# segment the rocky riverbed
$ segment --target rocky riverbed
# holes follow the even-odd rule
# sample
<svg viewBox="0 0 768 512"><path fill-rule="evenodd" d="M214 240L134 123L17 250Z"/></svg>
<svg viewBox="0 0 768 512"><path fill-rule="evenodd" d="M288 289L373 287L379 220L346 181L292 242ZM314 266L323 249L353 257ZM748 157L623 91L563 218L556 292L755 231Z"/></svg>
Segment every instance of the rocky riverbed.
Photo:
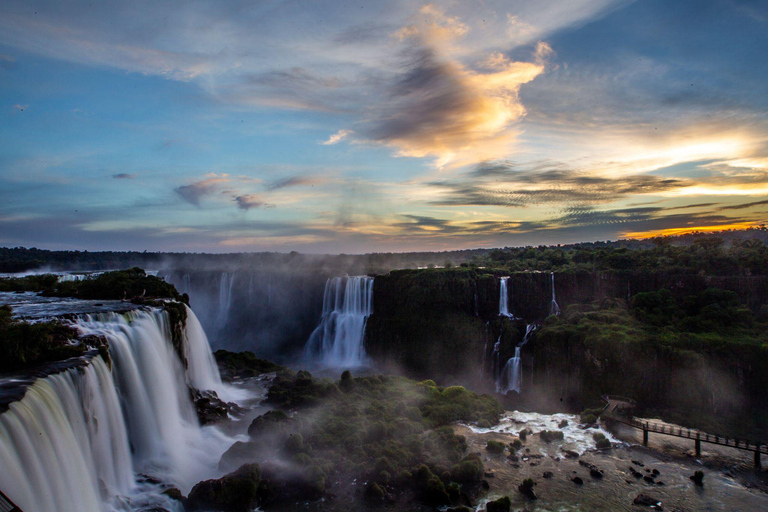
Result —
<svg viewBox="0 0 768 512"><path fill-rule="evenodd" d="M621 425L610 430L600 427L584 428L578 424L578 417L564 414L548 415L508 412L500 424L488 430L466 425L456 425L455 432L466 437L469 450L482 453L489 487L487 494L476 505L476 511L484 511L486 502L509 495L513 510L583 510L630 511L657 506L659 510L688 511L715 510L768 510L768 473L752 469L752 453L704 444L702 457L698 460L693 457L693 443L666 436L652 435L647 448L642 446L642 433ZM519 439L522 431L526 432L521 446L511 458L508 450L495 455L486 449L488 441L497 441L507 445ZM518 488L529 477L535 482L533 489L537 499L533 500L522 494ZM604 434L611 442L611 449L596 450L593 433ZM543 441L540 433L545 430L563 432L563 440ZM689 478L697 471L704 471L703 485L697 485Z"/></svg>

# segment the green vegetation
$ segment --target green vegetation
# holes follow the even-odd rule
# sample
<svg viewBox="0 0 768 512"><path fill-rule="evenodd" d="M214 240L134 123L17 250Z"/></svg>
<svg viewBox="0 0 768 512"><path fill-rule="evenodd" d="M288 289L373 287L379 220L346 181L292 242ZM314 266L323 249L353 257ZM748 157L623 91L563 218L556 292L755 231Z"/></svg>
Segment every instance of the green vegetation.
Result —
<svg viewBox="0 0 768 512"><path fill-rule="evenodd" d="M285 367L276 364L264 359L257 358L253 353L248 351L240 352L232 352L221 349L215 352L214 355L219 367L223 379L228 380L235 378L245 378L254 377L266 373L276 372L285 370Z"/></svg>
<svg viewBox="0 0 768 512"><path fill-rule="evenodd" d="M491 453L498 454L502 454L505 449L505 443L493 440L487 442L485 449Z"/></svg>
<svg viewBox="0 0 768 512"><path fill-rule="evenodd" d="M768 274L768 268L765 264L768 254L765 229L754 229L739 232L740 237L724 233L719 236L661 237L643 241L631 241L612 243L583 243L561 247L548 246L496 249L473 259L472 264L489 268L502 268L509 272L530 270L553 271L561 273L585 271L589 272L604 271L639 271L670 272L680 274L700 274L724 276Z"/></svg>
<svg viewBox="0 0 768 512"><path fill-rule="evenodd" d="M0 291L35 291L47 296L68 297L96 300L111 300L129 298L135 303L165 308L169 315L171 332L174 348L184 362L183 339L187 316L185 304L187 297L179 295L175 288L161 279L147 275L141 268L133 268L128 270L109 272L79 281L58 282L57 276L49 274L28 276L23 278L0 279ZM11 309L7 306L0 308L0 352L3 356L0 360L0 371L8 372L43 363L65 359L83 354L87 348L81 343L71 343L77 336L77 331L57 321L31 323L13 320ZM99 344L98 348L105 360L109 363L108 350ZM170 298L176 301L161 301L157 298Z"/></svg>
<svg viewBox="0 0 768 512"><path fill-rule="evenodd" d="M0 311L0 367L0 372L15 371L26 367L83 355L85 351L83 344L71 344L70 342L77 337L77 331L56 321L31 323L12 319L12 312L10 306L1 306Z"/></svg>
<svg viewBox="0 0 768 512"><path fill-rule="evenodd" d="M511 508L511 501L508 496L504 496L494 501L487 502L486 508L487 512L509 512Z"/></svg>
<svg viewBox="0 0 768 512"><path fill-rule="evenodd" d="M715 432L731 432L746 436L764 433L768 420L764 405L768 399L768 325L760 313L756 315L741 303L736 293L710 287L698 293L674 295L665 289L634 295L629 308L623 302L608 300L590 305L573 304L559 317L549 317L537 335L535 346L537 371L560 372L564 375L578 371L580 376L578 389L570 388L568 393L580 403L598 403L602 394L629 396L638 400L638 414L658 414L669 420ZM583 423L595 422L600 410L585 410L580 417Z"/></svg>
<svg viewBox="0 0 768 512"><path fill-rule="evenodd" d="M563 441L564 435L562 431L553 431L545 430L540 433L541 438L545 443L549 443L555 441Z"/></svg>
<svg viewBox="0 0 768 512"><path fill-rule="evenodd" d="M188 510L220 510L228 512L248 512L252 510L262 502L267 492L267 487L261 478L261 471L258 464L246 464L235 471L219 479L203 481L195 485L191 491L186 503Z"/></svg>
<svg viewBox="0 0 768 512"><path fill-rule="evenodd" d="M143 269L135 267L131 269L107 272L77 281L68 281L58 282L58 277L52 274L32 275L28 277L0 279L0 291L35 291L47 296L70 297L89 300L113 300L147 298L170 298L187 303L188 299L177 292L174 286L157 277L147 275Z"/></svg>
<svg viewBox="0 0 768 512"><path fill-rule="evenodd" d="M397 500L416 499L431 505L455 504L461 493L474 492L483 476L483 465L479 454L468 454L465 439L456 435L449 425L455 421L497 423L502 412L500 404L490 396L477 394L457 386L442 388L429 381L417 382L398 376L353 377L347 372L341 380L317 379L307 372L286 370L277 375L266 402L282 409L297 409L291 418L281 411L272 411L254 420L249 431L252 441L236 445L222 457L222 467L235 467L243 462L280 459L289 461L295 470L291 477L291 486L283 485L285 475L270 468L268 463L262 464L263 475L272 475L273 486L284 490L274 496L308 499L321 497L334 482L368 481L364 496L370 500Z"/></svg>

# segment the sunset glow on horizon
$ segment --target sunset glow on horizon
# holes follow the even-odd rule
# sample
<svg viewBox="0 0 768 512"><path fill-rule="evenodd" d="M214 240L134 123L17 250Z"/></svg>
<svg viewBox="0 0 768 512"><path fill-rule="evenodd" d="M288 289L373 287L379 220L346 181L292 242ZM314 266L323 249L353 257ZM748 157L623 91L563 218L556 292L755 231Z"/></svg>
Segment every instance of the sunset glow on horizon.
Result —
<svg viewBox="0 0 768 512"><path fill-rule="evenodd" d="M342 3L239 2L68 4L41 0L3 2L0 9L0 245L58 249L198 251L211 252L273 251L322 253L433 250L567 243L749 227L765 223L768 217L768 12L762 2L743 0L685 0L678 2L618 0Z"/></svg>

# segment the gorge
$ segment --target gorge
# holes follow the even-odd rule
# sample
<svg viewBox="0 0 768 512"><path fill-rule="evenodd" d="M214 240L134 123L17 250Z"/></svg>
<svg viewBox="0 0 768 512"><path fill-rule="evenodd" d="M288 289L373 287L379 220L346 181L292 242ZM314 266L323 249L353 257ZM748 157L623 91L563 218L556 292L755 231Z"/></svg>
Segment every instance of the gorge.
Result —
<svg viewBox="0 0 768 512"><path fill-rule="evenodd" d="M243 464L262 461L258 487L254 503L272 507L298 492L303 498L325 496L337 471L360 476L350 468L331 470L319 457L325 442L335 447L323 457L333 459L344 451L310 420L284 426L314 447L285 448L303 461L287 485L270 461L286 457L286 452L272 452L259 436L273 436L238 419L244 405L259 393L248 378L236 386L222 381L212 350L244 348L265 359L277 356L294 369L308 368L333 378L348 368L363 376L319 379L304 371L279 370L266 402L300 415L308 404L333 416L338 390L363 403L385 397L381 407L397 409L395 396L405 391L463 404L463 388L493 394L505 408L571 414L598 406L604 393L635 397L639 414L657 414L685 425L750 437L765 431L764 348L746 341L698 346L700 335L713 339L715 313L744 329L759 328L761 305L766 303L764 277L676 275L659 272L519 272L466 265L452 268L405 269L372 276L337 276L313 272L240 269L160 269L158 275L177 284L180 293L149 281L129 285L107 272L82 279L56 279L57 285L33 276L28 281L44 287L43 296L5 292L3 298L18 316L41 323L52 314L75 331L86 351L66 365L30 377L3 379L4 413L0 414L0 456L7 471L0 481L0 489L24 510L77 510L193 509L204 502L199 484L226 481ZM474 393L466 398L469 410L431 417L439 402L427 408L417 406L407 417L433 427L459 420L480 429L469 436L494 434L484 426L485 402L475 402ZM394 424L374 425L361 423L360 449L368 439L398 437ZM199 403L212 403L223 411L211 425L199 415ZM99 279L116 289L104 298L88 288ZM371 376L378 371L424 380L420 387L385 376ZM258 362L255 377L277 367ZM675 337L673 343L654 337L659 329ZM381 489L397 489L394 479L380 484ZM428 451L430 463L439 465L437 452ZM119 301L125 287L134 302ZM460 478L450 471L442 486ZM138 270L132 279L151 279ZM66 291L76 297L55 297Z"/></svg>

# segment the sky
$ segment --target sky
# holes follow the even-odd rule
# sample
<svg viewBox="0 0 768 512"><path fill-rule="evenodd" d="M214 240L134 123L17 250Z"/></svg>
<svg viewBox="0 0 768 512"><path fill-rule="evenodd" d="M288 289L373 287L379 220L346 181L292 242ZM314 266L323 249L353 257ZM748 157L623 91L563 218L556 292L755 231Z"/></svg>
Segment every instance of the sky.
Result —
<svg viewBox="0 0 768 512"><path fill-rule="evenodd" d="M0 245L59 249L224 252L265 251L324 253L402 252L568 243L702 230L744 228L768 221L768 5L764 0L503 0L428 2L400 1L263 1L115 2L4 0L0 5Z"/></svg>

